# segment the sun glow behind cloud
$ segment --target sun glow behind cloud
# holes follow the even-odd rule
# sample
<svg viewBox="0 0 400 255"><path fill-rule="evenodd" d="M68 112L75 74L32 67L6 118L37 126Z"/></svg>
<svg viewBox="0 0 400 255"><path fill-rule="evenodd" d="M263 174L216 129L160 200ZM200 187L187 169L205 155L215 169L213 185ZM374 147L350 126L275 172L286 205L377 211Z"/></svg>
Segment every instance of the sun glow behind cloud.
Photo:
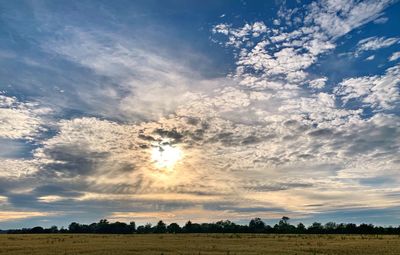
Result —
<svg viewBox="0 0 400 255"><path fill-rule="evenodd" d="M182 159L183 155L183 154L180 148L166 144L168 145L159 145L151 149L151 158L154 165L159 169L165 169L171 171L173 170L175 165Z"/></svg>

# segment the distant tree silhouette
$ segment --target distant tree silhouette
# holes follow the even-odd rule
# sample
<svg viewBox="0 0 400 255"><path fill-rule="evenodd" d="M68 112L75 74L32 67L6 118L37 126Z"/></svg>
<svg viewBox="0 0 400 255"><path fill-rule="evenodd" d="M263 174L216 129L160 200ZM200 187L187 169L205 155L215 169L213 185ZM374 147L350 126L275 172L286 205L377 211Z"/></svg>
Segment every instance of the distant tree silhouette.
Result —
<svg viewBox="0 0 400 255"><path fill-rule="evenodd" d="M57 226L51 226L49 229L50 233L58 233L59 231Z"/></svg>
<svg viewBox="0 0 400 255"><path fill-rule="evenodd" d="M69 226L68 228L70 233L81 233L82 231L80 224L75 222L72 222Z"/></svg>
<svg viewBox="0 0 400 255"><path fill-rule="evenodd" d="M145 227L143 226L138 226L136 230L137 233L140 234L144 234L145 232Z"/></svg>
<svg viewBox="0 0 400 255"><path fill-rule="evenodd" d="M167 230L168 233L180 233L181 231L181 227L176 223L170 223L172 224L168 225Z"/></svg>
<svg viewBox="0 0 400 255"><path fill-rule="evenodd" d="M153 232L158 233L166 233L167 227L166 229L166 224L162 221L160 220L155 227L155 231Z"/></svg>
<svg viewBox="0 0 400 255"><path fill-rule="evenodd" d="M334 222L328 222L324 225L316 221L307 228L303 223L299 223L295 226L289 223L290 217L283 216L276 225L272 227L266 224L259 218L255 218L251 219L248 225L240 225L227 220L223 220L212 223L194 223L189 220L182 228L176 223L172 223L167 226L161 219L155 226L150 223L136 227L136 223L132 221L128 224L121 222L115 222L111 223L107 220L103 219L96 223L92 223L88 225L75 222L69 224L68 229L55 227L45 228L39 226L31 228L13 229L0 231L0 233L19 234L32 234L55 233L87 233L110 234L131 234L135 233L139 234L160 233L285 233L308 234L392 234L400 235L400 227L387 227L375 226L371 224L362 224L358 225L351 223L342 223L338 224Z"/></svg>
<svg viewBox="0 0 400 255"><path fill-rule="evenodd" d="M299 233L305 233L306 229L306 228L304 224L300 222L297 226L296 232Z"/></svg>
<svg viewBox="0 0 400 255"><path fill-rule="evenodd" d="M129 225L130 233L135 233L136 229L136 223L133 221L131 221Z"/></svg>
<svg viewBox="0 0 400 255"><path fill-rule="evenodd" d="M259 218L253 218L249 223L249 230L252 232L256 233L260 233L264 232L265 228L265 223Z"/></svg>
<svg viewBox="0 0 400 255"><path fill-rule="evenodd" d="M315 222L310 226L308 228L308 232L314 234L322 233L324 231L322 231L323 229L322 224L317 222Z"/></svg>
<svg viewBox="0 0 400 255"><path fill-rule="evenodd" d="M274 226L274 230L275 229L277 233L293 233L296 229L296 227L289 224L289 222L290 218L286 216L283 216L277 225Z"/></svg>
<svg viewBox="0 0 400 255"><path fill-rule="evenodd" d="M44 233L45 232L43 228L43 227L38 226L33 228L29 231L32 233Z"/></svg>
<svg viewBox="0 0 400 255"><path fill-rule="evenodd" d="M334 222L329 222L325 224L324 228L326 233L333 233L337 228L337 224Z"/></svg>

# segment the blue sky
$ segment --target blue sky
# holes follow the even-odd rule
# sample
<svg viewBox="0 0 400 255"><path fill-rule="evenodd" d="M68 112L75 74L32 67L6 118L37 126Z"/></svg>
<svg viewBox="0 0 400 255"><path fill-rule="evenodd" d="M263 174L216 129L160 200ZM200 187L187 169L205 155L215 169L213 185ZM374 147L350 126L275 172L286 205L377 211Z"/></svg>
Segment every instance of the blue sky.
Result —
<svg viewBox="0 0 400 255"><path fill-rule="evenodd" d="M0 5L0 105L0 228L65 225L72 221L91 222L104 218L142 223L159 221L184 223L188 220L209 222L225 219L243 223L256 216L272 224L285 214L294 222L330 221L398 225L400 206L400 87L400 5L398 1L333 1L220 1L2 1Z"/></svg>

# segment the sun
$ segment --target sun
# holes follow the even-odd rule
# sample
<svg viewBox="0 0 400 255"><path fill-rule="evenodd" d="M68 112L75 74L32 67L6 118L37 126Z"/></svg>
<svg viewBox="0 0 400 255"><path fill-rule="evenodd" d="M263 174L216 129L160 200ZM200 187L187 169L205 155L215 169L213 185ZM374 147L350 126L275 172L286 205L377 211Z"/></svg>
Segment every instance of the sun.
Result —
<svg viewBox="0 0 400 255"><path fill-rule="evenodd" d="M151 157L152 161L157 168L162 169L172 170L177 162L182 158L182 152L178 147L174 147L168 144L166 145L159 145L153 148L151 152Z"/></svg>

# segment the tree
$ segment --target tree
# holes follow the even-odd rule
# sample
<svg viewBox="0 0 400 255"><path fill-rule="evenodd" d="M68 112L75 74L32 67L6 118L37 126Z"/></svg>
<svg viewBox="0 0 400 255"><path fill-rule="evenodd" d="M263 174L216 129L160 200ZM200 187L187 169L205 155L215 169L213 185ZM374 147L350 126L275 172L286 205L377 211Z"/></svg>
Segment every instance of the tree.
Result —
<svg viewBox="0 0 400 255"><path fill-rule="evenodd" d="M279 225L288 225L288 220L289 222L290 218L286 216L283 216L279 222Z"/></svg>
<svg viewBox="0 0 400 255"><path fill-rule="evenodd" d="M74 233L80 233L81 231L80 224L75 222L72 222L69 226L68 228L69 232Z"/></svg>
<svg viewBox="0 0 400 255"><path fill-rule="evenodd" d="M123 234L127 234L131 233L130 230L129 226L125 223L119 222L114 222L116 223L112 223L108 224L107 231L107 233L113 233L118 234L116 233Z"/></svg>
<svg viewBox="0 0 400 255"><path fill-rule="evenodd" d="M130 231L130 233L134 233L136 230L136 223L133 221L131 221L129 225Z"/></svg>
<svg viewBox="0 0 400 255"><path fill-rule="evenodd" d="M176 223L171 223L167 228L168 233L180 233L181 231L181 230L180 226Z"/></svg>
<svg viewBox="0 0 400 255"><path fill-rule="evenodd" d="M297 226L297 232L300 233L304 233L306 229L304 224L300 222Z"/></svg>
<svg viewBox="0 0 400 255"><path fill-rule="evenodd" d="M49 232L52 233L58 233L58 227L56 226L52 226L49 228Z"/></svg>
<svg viewBox="0 0 400 255"><path fill-rule="evenodd" d="M145 223L144 229L144 233L152 233L152 224L151 223L147 223L146 225Z"/></svg>
<svg viewBox="0 0 400 255"><path fill-rule="evenodd" d="M337 224L334 222L330 222L326 223L324 227L327 233L334 233L337 228Z"/></svg>
<svg viewBox="0 0 400 255"><path fill-rule="evenodd" d="M101 219L97 225L95 227L95 232L98 233L108 233L110 229L108 220L106 219Z"/></svg>
<svg viewBox="0 0 400 255"><path fill-rule="evenodd" d="M371 224L362 224L358 225L351 223L346 224L342 223L338 224L334 222L329 222L323 225L321 223L315 222L306 229L304 224L300 223L295 227L289 223L290 218L285 216L272 228L259 218L255 218L250 221L248 225L239 225L227 220L223 220L212 223L203 223L199 224L188 221L182 229L177 223L172 223L167 227L165 223L161 220L153 227L151 223L141 226L136 227L135 222L126 223L120 222L109 223L105 218L96 223L91 223L90 225L73 222L68 226L68 230L63 228L59 229L55 226L45 229L40 226L32 228L12 229L2 232L12 234L52 233L105 233L118 234L145 233L212 233L294 233L301 234L305 233L322 234L386 234L391 235L395 234L400 235L400 227L395 227L389 226L387 227L375 226Z"/></svg>
<svg viewBox="0 0 400 255"><path fill-rule="evenodd" d="M44 233L44 231L43 227L38 226L33 228L30 230L30 233Z"/></svg>
<svg viewBox="0 0 400 255"><path fill-rule="evenodd" d="M322 233L323 229L322 224L317 222L315 222L310 226L308 227L308 231L311 233Z"/></svg>
<svg viewBox="0 0 400 255"><path fill-rule="evenodd" d="M238 230L238 226L234 223L228 220L215 222L216 228L217 231L214 232L221 232L230 233L237 232Z"/></svg>
<svg viewBox="0 0 400 255"><path fill-rule="evenodd" d="M294 228L295 227L291 225L287 222L291 219L289 217L283 216L279 222L277 228L278 232L283 233L287 233L291 232Z"/></svg>
<svg viewBox="0 0 400 255"><path fill-rule="evenodd" d="M193 229L192 231L192 222L189 220L185 225L183 228L184 232L191 233L192 233Z"/></svg>
<svg viewBox="0 0 400 255"><path fill-rule="evenodd" d="M253 232L259 233L264 232L265 228L265 223L259 218L253 218L249 223L249 229L252 233Z"/></svg>
<svg viewBox="0 0 400 255"><path fill-rule="evenodd" d="M160 220L155 227L155 233L165 233L166 231L166 224L161 220Z"/></svg>
<svg viewBox="0 0 400 255"><path fill-rule="evenodd" d="M140 234L146 233L145 232L145 227L141 225L137 227L136 232Z"/></svg>

